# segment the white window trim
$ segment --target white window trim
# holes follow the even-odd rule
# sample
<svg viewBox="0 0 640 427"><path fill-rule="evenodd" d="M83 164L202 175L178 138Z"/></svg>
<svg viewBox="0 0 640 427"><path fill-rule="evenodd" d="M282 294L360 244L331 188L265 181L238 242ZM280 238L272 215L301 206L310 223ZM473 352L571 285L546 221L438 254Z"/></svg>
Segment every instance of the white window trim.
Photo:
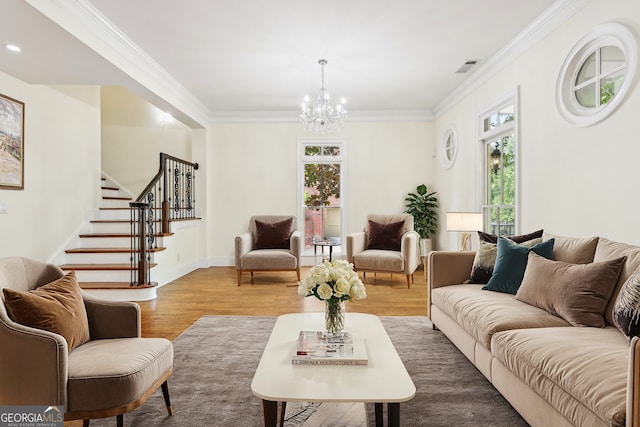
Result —
<svg viewBox="0 0 640 427"><path fill-rule="evenodd" d="M515 147L514 147L516 159L515 164L516 169L515 174L515 183L514 187L515 193L514 201L515 223L516 235L520 230L521 219L520 204L521 163L520 154L520 147L521 141L519 128L520 130L519 85L515 89L478 114L477 115L478 147L476 153L477 177L476 181L480 187L477 192L479 199L476 204L478 207L478 211L484 212L483 207L487 198L487 175L486 148L487 140L493 139L508 132L514 134L515 140ZM511 105L514 105L514 110L515 120L484 132L484 119L491 114Z"/></svg>
<svg viewBox="0 0 640 427"><path fill-rule="evenodd" d="M444 169L450 169L455 162L457 156L458 148L458 138L456 129L454 125L450 124L445 130L442 136L438 149L439 153L438 154L439 159ZM451 137L452 153L451 158L447 157L446 150L447 144L447 140Z"/></svg>
<svg viewBox="0 0 640 427"><path fill-rule="evenodd" d="M637 66L637 48L634 36L625 26L615 23L606 23L595 28L583 37L572 49L565 60L559 74L556 89L556 102L559 112L564 119L573 125L582 127L590 126L599 122L615 111L627 94L633 82ZM625 78L617 94L607 103L597 108L586 108L579 104L575 98L574 91L574 83L581 66L589 55L596 49L605 46L616 46L623 52L626 62Z"/></svg>
<svg viewBox="0 0 640 427"><path fill-rule="evenodd" d="M298 230L300 230L302 239L304 240L304 202L303 198L304 180L304 165L307 159L305 155L305 146L340 146L340 156L313 156L314 163L341 163L341 174L340 189L341 199L340 220L341 236L345 238L345 209L347 197L345 190L344 179L347 175L347 158L346 139L297 139L298 148L297 167L297 214ZM343 250L346 254L346 239L342 239L342 244L333 255L340 255ZM305 252L304 241L301 241L301 255L306 256L313 255L312 251Z"/></svg>

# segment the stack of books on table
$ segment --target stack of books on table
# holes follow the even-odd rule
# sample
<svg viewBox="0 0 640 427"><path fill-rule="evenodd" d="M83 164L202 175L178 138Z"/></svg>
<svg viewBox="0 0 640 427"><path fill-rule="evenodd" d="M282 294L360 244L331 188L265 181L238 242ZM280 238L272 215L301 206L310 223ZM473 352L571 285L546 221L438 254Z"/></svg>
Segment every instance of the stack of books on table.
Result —
<svg viewBox="0 0 640 427"><path fill-rule="evenodd" d="M331 335L321 331L301 331L298 338L296 351L292 359L292 364L303 365L367 365L368 359L364 339L349 332L343 332L338 335Z"/></svg>

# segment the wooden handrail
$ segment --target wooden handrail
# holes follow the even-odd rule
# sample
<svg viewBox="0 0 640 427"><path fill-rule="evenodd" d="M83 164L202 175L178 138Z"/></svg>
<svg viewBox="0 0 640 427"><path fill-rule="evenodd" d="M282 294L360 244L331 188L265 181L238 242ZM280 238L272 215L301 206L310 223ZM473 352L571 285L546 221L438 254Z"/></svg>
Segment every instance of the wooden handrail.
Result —
<svg viewBox="0 0 640 427"><path fill-rule="evenodd" d="M170 233L170 220L175 219L190 219L195 218L195 171L199 169L198 163L192 163L164 153L160 153L159 170L135 201L130 203L131 213L131 249L132 253L131 260L132 267L131 286L149 284L150 274L150 249L154 248L156 234L154 229L156 220L154 212L160 212L160 221L163 235ZM171 172L173 177L173 195L169 190Z"/></svg>

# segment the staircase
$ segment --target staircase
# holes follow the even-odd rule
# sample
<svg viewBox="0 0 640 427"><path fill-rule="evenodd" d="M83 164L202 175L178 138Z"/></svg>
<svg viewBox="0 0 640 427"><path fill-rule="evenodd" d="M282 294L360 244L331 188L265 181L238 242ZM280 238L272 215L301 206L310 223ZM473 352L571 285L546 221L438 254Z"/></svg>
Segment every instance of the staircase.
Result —
<svg viewBox="0 0 640 427"><path fill-rule="evenodd" d="M102 205L91 220L88 232L79 234L75 242L78 246L66 250L66 264L59 267L66 272L74 270L82 289L93 295L114 300L144 301L156 298L156 283L131 286L133 268L131 261L132 256L138 256L132 250L131 216L129 204L132 200L130 196L123 193L117 185L103 177L101 186L102 196ZM156 234L157 247L150 248L151 268L155 267L164 249L164 239L174 233Z"/></svg>

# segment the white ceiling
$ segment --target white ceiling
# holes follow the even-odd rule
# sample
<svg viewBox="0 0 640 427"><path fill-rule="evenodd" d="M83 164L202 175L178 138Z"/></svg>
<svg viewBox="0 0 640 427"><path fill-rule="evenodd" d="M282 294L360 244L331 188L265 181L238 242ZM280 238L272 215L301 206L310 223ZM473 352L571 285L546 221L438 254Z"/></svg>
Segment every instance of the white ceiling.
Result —
<svg viewBox="0 0 640 427"><path fill-rule="evenodd" d="M32 84L92 84L125 86L161 108L178 110L187 115L190 108L209 118L275 113L292 115L292 121L297 119L296 110L305 94L314 97L320 86L319 58L326 58L325 83L335 100L344 95L350 113L366 112L429 117L461 84L516 42L521 42L560 9L586 1L566 0L326 0L320 2L297 0L1 0L0 8L3 24L0 28L0 43L15 43L23 48L19 55L0 48L0 70ZM468 59L479 63L465 75L455 71Z"/></svg>

